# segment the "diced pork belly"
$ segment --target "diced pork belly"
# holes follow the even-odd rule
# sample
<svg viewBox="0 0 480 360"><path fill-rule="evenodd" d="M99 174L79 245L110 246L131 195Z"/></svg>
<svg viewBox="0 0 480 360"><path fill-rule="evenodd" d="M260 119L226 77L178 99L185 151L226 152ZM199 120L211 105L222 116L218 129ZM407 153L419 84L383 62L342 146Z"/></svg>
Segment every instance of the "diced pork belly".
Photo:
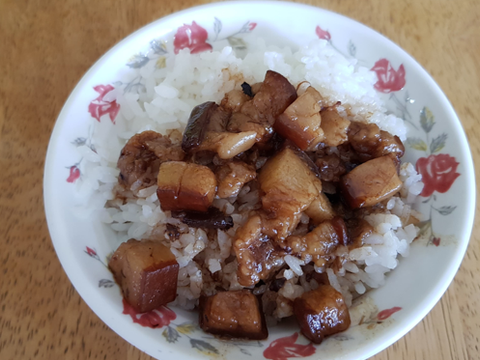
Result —
<svg viewBox="0 0 480 360"><path fill-rule="evenodd" d="M322 188L321 182L310 169L306 163L298 157L294 150L286 147L276 155L268 160L266 164L262 167L259 177L259 181L261 189L264 194L262 197L262 207L266 212L267 218L272 220L274 226L267 226L266 234L280 240L291 234L290 233L297 225L302 211L304 211L319 194Z"/></svg>
<svg viewBox="0 0 480 360"><path fill-rule="evenodd" d="M328 336L347 330L351 322L347 306L341 294L330 285L320 285L317 289L306 292L301 296L294 300L293 311L302 333L306 338L315 343L319 344Z"/></svg>
<svg viewBox="0 0 480 360"><path fill-rule="evenodd" d="M145 131L130 138L122 150L117 165L120 170L119 179L119 183L129 189L136 190L154 185L156 181L159 167L162 162L173 160L183 160L185 154L182 150L179 145L172 144L171 139L153 131Z"/></svg>
<svg viewBox="0 0 480 360"><path fill-rule="evenodd" d="M200 308L199 325L205 332L230 338L241 338L255 340L262 340L268 338L268 333L263 312L260 307L257 297L247 290L241 290L239 291L228 291L220 292L210 297L201 296L200 301Z"/></svg>
<svg viewBox="0 0 480 360"><path fill-rule="evenodd" d="M205 133L205 137L201 144L196 149L196 151L215 151L221 159L230 159L241 153L250 149L255 144L257 135L256 131L246 131L238 133L226 132L216 132L210 131Z"/></svg>
<svg viewBox="0 0 480 360"><path fill-rule="evenodd" d="M273 71L267 71L265 78L263 82L253 98L242 105L239 113L233 113L226 130L233 132L255 131L257 134L257 142L268 140L273 133L273 125L277 116L284 112L287 107L296 99L296 90L285 77L280 74Z"/></svg>
<svg viewBox="0 0 480 360"><path fill-rule="evenodd" d="M321 108L319 104L321 97L317 90L310 86L305 92L296 99L293 103L289 105L285 111L277 117L273 128L282 136L291 140L302 150L313 150L318 143L324 140L324 132L320 126L322 122L320 112Z"/></svg>
<svg viewBox="0 0 480 360"><path fill-rule="evenodd" d="M305 214L310 217L311 220L314 225L317 225L324 221L329 220L335 217L335 213L329 200L324 193L320 193L316 199L315 198L306 210L305 209Z"/></svg>
<svg viewBox="0 0 480 360"><path fill-rule="evenodd" d="M323 266L328 258L325 258L332 254L339 245L347 245L348 241L347 230L344 222L341 217L336 217L331 220L324 221L304 236L290 236L285 241L292 254L296 255L307 263L313 260L314 263L318 266Z"/></svg>
<svg viewBox="0 0 480 360"><path fill-rule="evenodd" d="M240 161L233 161L220 167L216 172L218 184L217 195L220 198L226 198L238 195L239 192L246 183L256 178L256 172L253 166Z"/></svg>
<svg viewBox="0 0 480 360"><path fill-rule="evenodd" d="M155 309L176 299L177 282L179 266L173 253L166 247L158 242L150 241L139 241L133 239L121 244L112 256L108 265L113 274L116 281L121 287L125 300L139 312L147 312Z"/></svg>
<svg viewBox="0 0 480 360"><path fill-rule="evenodd" d="M243 286L250 286L255 284L262 280L268 279L283 263L284 251L273 241L262 233L263 229L262 218L258 215L254 215L248 219L246 223L237 230L233 246L238 263L238 268L237 272L238 282Z"/></svg>
<svg viewBox="0 0 480 360"><path fill-rule="evenodd" d="M325 109L320 112L321 118L321 127L324 132L324 142L326 146L335 147L340 145L348 141L348 137L347 133L350 125L350 120L346 119L339 115L335 107L330 107Z"/></svg>
<svg viewBox="0 0 480 360"><path fill-rule="evenodd" d="M371 206L375 205L381 201L389 198L401 190L402 183L398 176L395 162L391 155L376 158L368 161L358 166L349 173L343 176L340 184L343 195L350 207L354 209Z"/></svg>
<svg viewBox="0 0 480 360"><path fill-rule="evenodd" d="M405 151L404 145L398 137L380 129L376 124L352 121L348 130L348 139L352 147L357 153L361 160L365 161L370 159L392 154L396 157L398 164Z"/></svg>
<svg viewBox="0 0 480 360"><path fill-rule="evenodd" d="M158 175L157 184L157 195L161 205L162 210L183 210L206 211L212 204L215 195L217 183L215 175L208 167L191 163L176 161L172 161L161 164Z"/></svg>

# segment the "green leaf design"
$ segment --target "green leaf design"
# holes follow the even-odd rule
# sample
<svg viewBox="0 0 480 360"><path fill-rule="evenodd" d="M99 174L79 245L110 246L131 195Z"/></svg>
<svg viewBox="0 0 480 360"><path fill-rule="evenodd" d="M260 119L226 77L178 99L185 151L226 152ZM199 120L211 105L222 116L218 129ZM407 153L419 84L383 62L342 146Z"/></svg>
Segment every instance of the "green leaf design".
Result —
<svg viewBox="0 0 480 360"><path fill-rule="evenodd" d="M428 147L426 143L421 139L417 138L408 138L406 142L407 145L414 149L421 151L427 151Z"/></svg>
<svg viewBox="0 0 480 360"><path fill-rule="evenodd" d="M452 213L456 208L458 206L443 206L443 207L436 209L438 208L432 208L442 215L448 215Z"/></svg>
<svg viewBox="0 0 480 360"><path fill-rule="evenodd" d="M115 284L115 282L111 280L107 279L100 279L99 282L98 287L102 287L107 288L113 287Z"/></svg>
<svg viewBox="0 0 480 360"><path fill-rule="evenodd" d="M218 38L218 34L221 32L222 28L222 24L221 20L220 20L216 17L214 17L214 32Z"/></svg>
<svg viewBox="0 0 480 360"><path fill-rule="evenodd" d="M166 48L165 42L158 39L155 39L150 42L150 46L154 53L159 55L163 55L167 53Z"/></svg>
<svg viewBox="0 0 480 360"><path fill-rule="evenodd" d="M357 50L355 45L352 40L350 40L348 46L348 51L350 55L350 56L355 57L356 55L356 50Z"/></svg>
<svg viewBox="0 0 480 360"><path fill-rule="evenodd" d="M190 339L190 341L192 348L195 348L201 352L207 355L211 354L211 353L219 355L219 351L212 345L205 341L197 339Z"/></svg>
<svg viewBox="0 0 480 360"><path fill-rule="evenodd" d="M232 37L228 37L227 39L231 47L235 49L243 50L247 48L247 46L243 39L236 37L230 36Z"/></svg>
<svg viewBox="0 0 480 360"><path fill-rule="evenodd" d="M430 150L432 154L440 151L444 148L446 141L448 135L446 133L442 133L442 134L433 139L430 145Z"/></svg>
<svg viewBox="0 0 480 360"><path fill-rule="evenodd" d="M132 68L140 68L147 64L149 60L149 58L148 57L144 55L139 53L139 54L134 55L126 65Z"/></svg>
<svg viewBox="0 0 480 360"><path fill-rule="evenodd" d="M172 327L171 326L167 326L167 328L162 332L162 336L164 336L169 343L174 343L179 340L178 339L180 336L178 332Z"/></svg>
<svg viewBox="0 0 480 360"><path fill-rule="evenodd" d="M250 356L252 356L252 354L247 350L243 348L240 348L240 351L244 354Z"/></svg>
<svg viewBox="0 0 480 360"><path fill-rule="evenodd" d="M176 329L179 333L184 334L189 334L195 331L199 327L195 324L193 323L186 323L179 325Z"/></svg>
<svg viewBox="0 0 480 360"><path fill-rule="evenodd" d="M432 129L435 123L435 122L433 114L428 107L425 107L421 110L420 115L420 124L423 130L427 133L429 133Z"/></svg>

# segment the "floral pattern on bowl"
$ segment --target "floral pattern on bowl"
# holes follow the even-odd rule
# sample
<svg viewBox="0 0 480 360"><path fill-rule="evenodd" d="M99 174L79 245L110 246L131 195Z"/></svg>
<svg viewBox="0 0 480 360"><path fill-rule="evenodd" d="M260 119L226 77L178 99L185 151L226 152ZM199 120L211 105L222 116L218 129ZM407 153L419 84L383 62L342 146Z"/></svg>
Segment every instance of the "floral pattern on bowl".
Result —
<svg viewBox="0 0 480 360"><path fill-rule="evenodd" d="M96 148L91 144L91 128L87 123L108 121L114 124L120 107L108 94L117 86L122 86L125 91L139 92L143 85L136 78L125 84L115 80L115 70L106 75L99 74L107 66L102 63L95 66L97 73L79 84L72 97L76 104L67 103L59 119L50 146L56 149L68 149L61 156L51 149L47 158L45 188L58 190L66 195L61 206L47 201L53 190L46 191L46 206L50 229L57 253L71 280L90 306L103 320L123 337L151 355L160 358L165 352L178 351L182 356L194 358L202 354L208 357L227 354L237 359L245 355L256 358L262 356L267 359L283 359L309 357L326 359L341 356L350 359L372 355L372 347L386 347L405 332L412 322L418 322L439 298L442 292L428 293L427 286L422 286L429 301L422 309L416 309L388 283L382 291L372 293L371 301L359 306L364 314L347 332L332 337L319 346L310 344L295 328L274 328L266 341L249 342L235 341L225 342L203 333L198 327L195 317L185 311L163 307L146 314L138 314L122 300L120 292L106 266L107 259L113 248L110 243L89 243L83 236L81 241L62 242L54 225L64 218L57 212L60 207L70 209L74 200L72 184L82 182L82 157L75 152L76 147L87 144L94 153ZM425 281L437 282L443 279L450 282L466 247L466 235L471 230L450 233L446 223L452 223L473 208L464 206L458 195L463 186L472 189L473 171L467 148L459 151L464 136L454 115L446 120L438 99L446 100L439 95L424 96L409 83L419 74L428 78L407 55L376 33L346 18L318 9L300 5L285 4L274 28L291 42L304 42L315 37L328 41L332 47L348 58L354 58L377 74L375 89L384 95L388 109L404 120L409 128L406 156L424 177L425 185L419 206L426 219L421 224L421 235L412 249L416 257L424 256L426 248L435 252L428 256L437 261L448 259L455 253L455 261L451 260L448 270L434 269L425 276ZM141 35L150 40L147 46L132 46L133 38L127 39L134 55L125 61L127 67L138 69L153 61L158 68L164 67L166 58L185 48L197 53L228 44L237 50L248 51L248 42L243 36L252 32L271 37L266 21L256 14L268 4L249 4L255 11L238 10L236 18L225 16L225 9L230 9L228 4L215 5L223 10L213 16L208 6L174 19L170 28L176 29L159 37L155 35L152 26ZM296 38L282 25L282 20L291 16L290 12L304 14L303 39ZM62 126L68 117L68 106L82 115L69 130ZM101 304L94 302L87 294L97 288L99 292L96 296L104 299ZM372 51L369 42L355 33L376 41L379 49ZM401 271L397 269L391 278L400 281ZM356 30L345 31L345 24ZM156 26L161 29L163 25L160 20ZM441 249L440 244L453 250ZM122 66L117 60L116 70ZM88 258L98 261L94 263L88 262ZM434 214L447 220L440 221ZM127 45L118 44L118 49ZM88 255L79 257L82 252ZM67 187L59 185L62 181Z"/></svg>

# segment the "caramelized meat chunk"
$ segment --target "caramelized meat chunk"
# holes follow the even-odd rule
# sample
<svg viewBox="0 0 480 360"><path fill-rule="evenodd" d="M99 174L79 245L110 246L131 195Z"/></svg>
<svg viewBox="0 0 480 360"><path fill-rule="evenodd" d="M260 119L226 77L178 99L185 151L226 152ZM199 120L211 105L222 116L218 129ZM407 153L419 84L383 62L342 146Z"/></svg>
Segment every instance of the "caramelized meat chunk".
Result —
<svg viewBox="0 0 480 360"><path fill-rule="evenodd" d="M156 181L159 167L162 162L174 160L183 160L184 154L180 146L173 144L169 138L153 131L145 131L130 138L122 150L117 165L120 170L119 179L119 183L129 189L136 190L154 185Z"/></svg>
<svg viewBox="0 0 480 360"><path fill-rule="evenodd" d="M263 82L252 100L244 104L241 109L242 113L250 117L258 122L264 122L271 126L273 125L277 116L284 112L287 107L297 98L296 91L294 87L285 77L278 73L268 70L266 74Z"/></svg>
<svg viewBox="0 0 480 360"><path fill-rule="evenodd" d="M238 263L238 268L237 272L238 282L243 286L250 286L255 284L262 280L268 279L283 263L282 257L285 255L284 251L274 242L262 233L263 228L262 219L259 215L254 215L248 219L246 223L237 230L233 244Z"/></svg>
<svg viewBox="0 0 480 360"><path fill-rule="evenodd" d="M344 197L352 209L372 206L383 200L387 199L399 192L401 188L402 183L398 176L395 163L391 156L387 155L382 157L376 158L368 161L358 166L349 173L343 176L341 180L341 189Z"/></svg>
<svg viewBox="0 0 480 360"><path fill-rule="evenodd" d="M403 156L405 149L403 144L399 138L379 129L378 125L371 123L365 123L352 121L348 130L348 139L353 149L355 150L362 161L366 161L370 159L392 154L398 159Z"/></svg>
<svg viewBox="0 0 480 360"><path fill-rule="evenodd" d="M211 115L215 112L218 107L218 105L213 102L205 102L195 107L192 111L186 127L184 133L182 141L182 148L186 153L198 147L202 142L205 136L205 133L209 124Z"/></svg>
<svg viewBox="0 0 480 360"><path fill-rule="evenodd" d="M257 133L254 131L246 131L238 133L226 132L218 132L210 131L205 134L203 142L196 149L196 151L215 151L221 159L230 159L241 153L250 149L255 144Z"/></svg>
<svg viewBox="0 0 480 360"><path fill-rule="evenodd" d="M139 241L132 239L120 245L111 258L108 265L113 274L116 281L120 286L126 301L139 312L147 312L155 309L176 299L177 282L179 267L175 257L170 250L162 244L152 241Z"/></svg>
<svg viewBox="0 0 480 360"><path fill-rule="evenodd" d="M260 86L254 97L241 106L240 112L234 112L227 127L228 131L234 132L255 131L257 134L257 142L269 140L273 133L273 125L277 116L284 112L287 107L296 99L296 93L295 89L286 78L280 74L273 71L267 71L264 82ZM256 90L253 84L252 91Z"/></svg>
<svg viewBox="0 0 480 360"><path fill-rule="evenodd" d="M183 210L206 211L212 204L217 185L214 173L206 166L177 161L172 161L161 164L158 175L157 184L157 195L161 205L162 210Z"/></svg>
<svg viewBox="0 0 480 360"><path fill-rule="evenodd" d="M313 260L314 263L318 266L324 266L326 258L334 252L338 245L346 245L348 242L347 230L343 219L339 217L336 217L331 220L324 221L304 236L291 236L286 239L286 244L293 254L299 256L307 263Z"/></svg>
<svg viewBox="0 0 480 360"><path fill-rule="evenodd" d="M268 218L272 220L273 226L267 226L271 229L265 233L280 240L288 236L298 223L302 211L304 211L319 194L322 188L321 182L310 169L306 163L298 157L294 150L287 147L271 158L267 162L262 168L259 177L259 181L261 189L264 194L261 199L263 208L266 212Z"/></svg>
<svg viewBox="0 0 480 360"><path fill-rule="evenodd" d="M316 199L312 201L309 207L305 210L305 214L310 217L313 224L317 225L324 221L329 220L335 217L335 213L329 200L324 193L320 193Z"/></svg>
<svg viewBox="0 0 480 360"><path fill-rule="evenodd" d="M321 116L321 126L323 130L325 135L324 140L325 145L329 146L334 147L338 146L348 141L348 137L347 132L350 125L350 121L346 119L339 115L335 107L330 107L325 109L320 112Z"/></svg>
<svg viewBox="0 0 480 360"><path fill-rule="evenodd" d="M285 111L277 117L273 128L282 136L291 140L302 150L313 150L318 143L324 140L324 132L320 126L322 119L320 113L321 108L319 104L321 97L317 90L310 86L305 92L296 99L293 103L289 105Z"/></svg>
<svg viewBox="0 0 480 360"><path fill-rule="evenodd" d="M231 111L220 106L216 106L210 114L210 116L208 120L208 124L206 126L206 130L207 132L211 131L216 132L222 132L226 131L226 128L231 115Z"/></svg>
<svg viewBox="0 0 480 360"><path fill-rule="evenodd" d="M364 244L364 240L373 233L374 229L372 225L371 225L365 220L361 218L352 218L346 222L347 227L347 231L349 239L349 243L348 245L351 249L360 247Z"/></svg>
<svg viewBox="0 0 480 360"><path fill-rule="evenodd" d="M233 161L220 167L216 172L218 183L217 196L220 198L226 198L238 195L239 192L246 183L256 178L256 172L253 166L240 161Z"/></svg>
<svg viewBox="0 0 480 360"><path fill-rule="evenodd" d="M330 154L332 155L327 155L320 157L316 159L315 164L317 165L321 180L328 182L336 182L340 181L340 177L345 174L346 168L344 162L340 159L338 155L334 154Z"/></svg>
<svg viewBox="0 0 480 360"><path fill-rule="evenodd" d="M263 312L260 307L257 297L247 290L231 291L220 292L210 297L201 296L200 301L200 308L199 325L205 332L230 338L240 338L256 340L262 340L268 338L268 333Z"/></svg>
<svg viewBox="0 0 480 360"><path fill-rule="evenodd" d="M344 331L350 326L350 317L347 306L341 294L329 285L321 285L318 289L305 292L301 297L294 299L293 311L302 333L306 338L319 345L326 337Z"/></svg>

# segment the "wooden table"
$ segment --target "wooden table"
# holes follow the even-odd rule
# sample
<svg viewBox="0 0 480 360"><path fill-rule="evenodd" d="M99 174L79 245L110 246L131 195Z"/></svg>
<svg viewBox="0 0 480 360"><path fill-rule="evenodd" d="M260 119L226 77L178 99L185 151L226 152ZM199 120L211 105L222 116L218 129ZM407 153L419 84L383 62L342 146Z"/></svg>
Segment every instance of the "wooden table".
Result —
<svg viewBox="0 0 480 360"><path fill-rule="evenodd" d="M131 32L156 19L175 11L206 2L199 0L131 0L97 1L54 0L46 1L0 0L0 170L3 174L0 181L0 359L151 359L147 355L130 345L103 324L81 299L62 270L49 237L43 208L42 187L44 159L49 138L57 116L69 94L88 68L112 46ZM361 22L387 36L416 58L436 80L456 109L470 141L475 161L480 161L480 131L477 127L480 96L480 2L476 0L372 0L359 2L352 0L311 0L305 2L338 12ZM379 360L420 359L479 359L480 319L477 312L480 307L480 225L477 219L467 255L452 285L430 314L406 336L373 359Z"/></svg>

